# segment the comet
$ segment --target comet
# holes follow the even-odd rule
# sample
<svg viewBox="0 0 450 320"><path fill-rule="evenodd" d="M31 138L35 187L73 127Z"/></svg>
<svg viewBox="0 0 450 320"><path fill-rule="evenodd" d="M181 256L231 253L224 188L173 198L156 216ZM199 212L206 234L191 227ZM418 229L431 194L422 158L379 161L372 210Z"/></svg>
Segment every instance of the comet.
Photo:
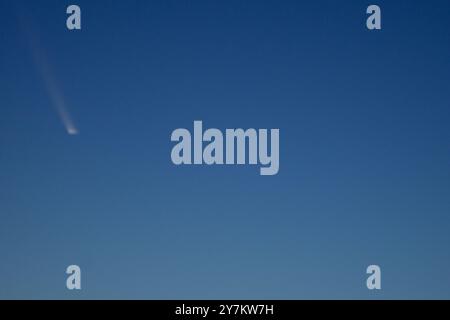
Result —
<svg viewBox="0 0 450 320"><path fill-rule="evenodd" d="M69 135L77 135L79 132L70 114L62 91L56 82L55 78L51 72L48 64L46 60L41 56L36 62L39 71L43 79L47 93L53 106L60 118L62 123L65 127L66 131Z"/></svg>
<svg viewBox="0 0 450 320"><path fill-rule="evenodd" d="M31 31L37 29L30 26L30 19L20 15L21 26L29 41L30 48L35 66L44 83L45 89L49 97L50 102L58 115L66 131L70 135L75 135L79 134L79 130L75 124L73 119L70 114L68 106L62 90L57 81L51 67L45 51L40 44L40 40L36 33Z"/></svg>

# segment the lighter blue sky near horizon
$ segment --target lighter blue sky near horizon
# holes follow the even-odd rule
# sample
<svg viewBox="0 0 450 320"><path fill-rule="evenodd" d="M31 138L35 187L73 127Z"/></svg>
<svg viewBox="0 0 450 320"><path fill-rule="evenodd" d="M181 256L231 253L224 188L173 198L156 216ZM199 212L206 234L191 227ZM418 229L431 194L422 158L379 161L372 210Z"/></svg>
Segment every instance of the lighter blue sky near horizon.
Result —
<svg viewBox="0 0 450 320"><path fill-rule="evenodd" d="M65 27L67 1L0 1L0 298L63 299L307 299L450 298L450 125L450 3L446 1L375 1L382 9L382 31L369 32L365 26L367 1L312 1L187 1L75 1L82 9L82 31L69 32ZM202 120L205 128L280 128L280 171L277 176L261 177L257 166L174 166L170 158L172 130L184 127L192 130L193 120ZM49 69L81 134L68 136L54 107L35 57L36 49L45 54ZM382 267L382 291L373 293L365 287L367 265L376 263ZM72 263L82 268L82 291L67 291L65 268Z"/></svg>

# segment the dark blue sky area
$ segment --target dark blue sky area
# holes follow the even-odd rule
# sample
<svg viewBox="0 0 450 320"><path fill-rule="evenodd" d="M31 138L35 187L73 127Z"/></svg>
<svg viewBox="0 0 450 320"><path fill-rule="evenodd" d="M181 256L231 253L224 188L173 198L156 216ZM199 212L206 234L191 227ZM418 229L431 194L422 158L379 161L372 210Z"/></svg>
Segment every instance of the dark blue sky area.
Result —
<svg viewBox="0 0 450 320"><path fill-rule="evenodd" d="M143 298L147 299L280 298L291 299L314 298L450 298L450 123L450 1L376 1L382 10L382 31L368 31L365 26L367 1L205 1L75 1L82 9L82 31L66 30L66 1L0 1L0 298ZM280 172L274 176L259 176L259 166L174 166L170 160L171 132L178 127L192 130L193 120L202 120L205 128L280 128ZM80 134L68 135L55 108L53 90L62 98ZM365 269L370 263L382 266L382 291L367 291ZM67 291L65 268L72 263L82 268L82 291Z"/></svg>

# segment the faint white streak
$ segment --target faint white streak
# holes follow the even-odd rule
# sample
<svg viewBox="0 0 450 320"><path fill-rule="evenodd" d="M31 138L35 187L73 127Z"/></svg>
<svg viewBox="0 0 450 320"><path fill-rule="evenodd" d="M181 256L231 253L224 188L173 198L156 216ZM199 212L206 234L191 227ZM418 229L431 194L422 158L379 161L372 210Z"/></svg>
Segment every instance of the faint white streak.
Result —
<svg viewBox="0 0 450 320"><path fill-rule="evenodd" d="M30 26L29 19L22 16L20 18L23 30L28 36L28 40L29 40L33 58L38 71L44 82L45 88L52 104L60 118L66 130L69 135L77 135L79 132L69 112L65 98L61 89L58 85L55 77L53 74L44 50L40 47L40 42L35 32L31 31L35 29Z"/></svg>
<svg viewBox="0 0 450 320"><path fill-rule="evenodd" d="M46 60L41 57L37 62L38 69L39 69L45 84L46 89L51 101L61 120L66 130L69 135L74 135L78 134L78 130L75 125L69 113L65 100L63 96L62 90L58 87L56 82L50 71Z"/></svg>

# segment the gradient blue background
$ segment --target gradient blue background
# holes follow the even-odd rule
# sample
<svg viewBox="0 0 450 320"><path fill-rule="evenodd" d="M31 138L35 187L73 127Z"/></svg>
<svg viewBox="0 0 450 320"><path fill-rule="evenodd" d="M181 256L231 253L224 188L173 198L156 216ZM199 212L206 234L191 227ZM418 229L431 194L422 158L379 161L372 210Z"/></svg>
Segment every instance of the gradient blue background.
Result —
<svg viewBox="0 0 450 320"><path fill-rule="evenodd" d="M382 31L367 31L365 24L368 1L255 1L243 0L73 1L82 8L82 31L69 32L65 27L69 1L30 1L0 0L0 298L56 298L223 299L387 298L450 298L450 109L450 1L375 1L382 9ZM192 128L193 120L203 120L205 128L280 128L280 173L273 177L260 176L258 166L174 166L170 159L170 133L178 127ZM81 134L68 136L50 100L32 54L28 34L34 34L45 53ZM365 269L372 263L382 267L382 291L367 291ZM65 268L72 263L82 268L82 291L67 291Z"/></svg>

